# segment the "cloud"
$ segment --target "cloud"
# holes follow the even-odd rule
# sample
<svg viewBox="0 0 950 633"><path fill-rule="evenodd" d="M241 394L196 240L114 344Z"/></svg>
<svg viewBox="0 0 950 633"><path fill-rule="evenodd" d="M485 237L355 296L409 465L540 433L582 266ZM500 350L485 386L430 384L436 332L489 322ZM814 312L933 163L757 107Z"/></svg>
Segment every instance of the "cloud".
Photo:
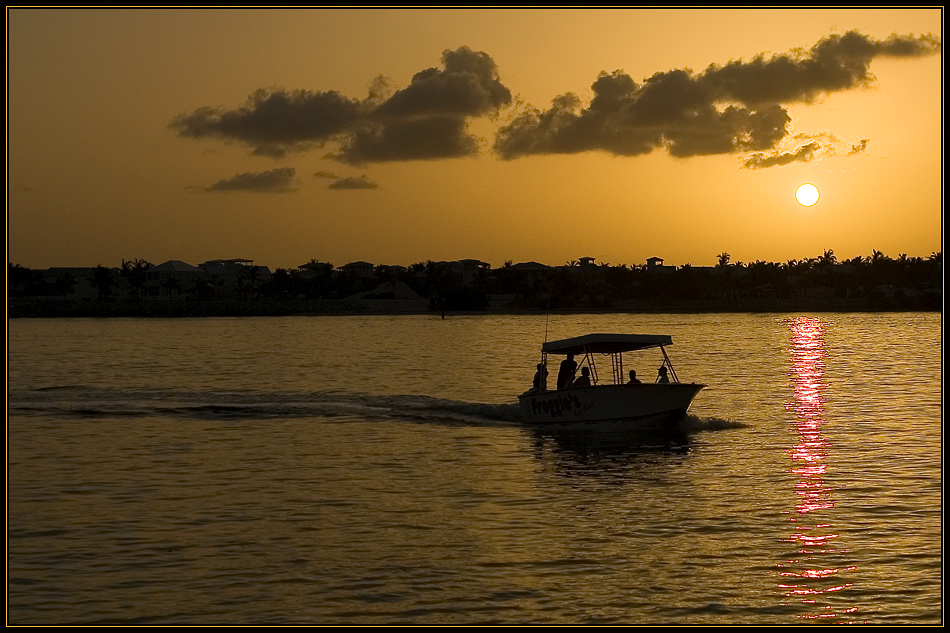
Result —
<svg viewBox="0 0 950 633"><path fill-rule="evenodd" d="M340 178L328 186L329 189L342 190L370 190L377 189L380 185L368 179L366 175L359 177L346 177Z"/></svg>
<svg viewBox="0 0 950 633"><path fill-rule="evenodd" d="M448 116L471 117L494 113L511 102L511 92L499 80L495 63L490 56L483 52L476 52L467 47L462 47L454 51L445 50L442 57L443 69L429 68L414 75L409 86L394 93L391 97L380 104L373 114L376 119L401 119L432 116L441 117Z"/></svg>
<svg viewBox="0 0 950 633"><path fill-rule="evenodd" d="M335 181L327 186L328 189L349 190L368 190L377 189L380 185L368 179L365 174L360 177L341 177L331 172L322 170L314 173L313 176L317 178L330 179Z"/></svg>
<svg viewBox="0 0 950 633"><path fill-rule="evenodd" d="M788 134L790 119L788 104L812 101L822 94L866 86L873 81L868 65L877 56L916 57L937 53L942 46L936 36L892 36L885 40L875 40L854 31L822 39L812 49L766 58L763 54L749 61L734 61L722 66L712 65L699 74L683 69L655 73L639 85L625 72L601 73L592 86L593 98L585 109L575 94L569 93L556 97L546 111L531 108L521 111L497 132L493 151L504 159L543 154L567 154L599 150L618 156L635 156L661 149L676 157L749 152L755 152L746 164L753 169L812 159L820 148L809 144L789 153L776 153Z"/></svg>
<svg viewBox="0 0 950 633"><path fill-rule="evenodd" d="M735 100L751 107L765 103L810 102L820 95L870 85L874 79L868 68L875 57L920 57L938 52L941 47L939 39L932 35L914 36L894 34L885 40L876 40L852 30L842 35L833 35L821 40L807 52L798 51L769 58L760 55L748 62L734 61L722 66L711 66L697 78L716 100Z"/></svg>
<svg viewBox="0 0 950 633"><path fill-rule="evenodd" d="M733 105L718 109L687 71L674 71L655 75L640 87L625 73L616 70L613 74L602 73L592 87L594 96L589 107L582 110L578 98L571 93L555 99L549 111L528 110L498 131L493 149L505 160L533 154L560 154L590 151L604 151L619 156L634 156L649 153L659 148L666 148L672 156L683 157L768 148L785 137L790 119L786 108L774 104L757 111Z"/></svg>
<svg viewBox="0 0 950 633"><path fill-rule="evenodd" d="M370 124L355 132L342 145L341 150L330 157L352 165L362 165L368 163L413 160L426 160L467 157L477 155L479 150L479 140L467 133L465 118L451 115L441 116L432 115L419 118L398 119L376 124Z"/></svg>
<svg viewBox="0 0 950 633"><path fill-rule="evenodd" d="M758 169L791 164L801 162L807 162L817 157L825 149L819 142L813 142L803 146L792 152L773 153L769 155L762 153L756 153L751 155L743 164L744 167L751 169Z"/></svg>
<svg viewBox="0 0 950 633"><path fill-rule="evenodd" d="M348 131L360 115L360 104L335 92L286 91L261 89L255 92L244 105L235 110L204 107L193 112L175 117L170 125L181 136L189 138L218 138L250 145L255 154L278 157L293 151L302 151L320 146Z"/></svg>
<svg viewBox="0 0 950 633"><path fill-rule="evenodd" d="M209 192L244 191L262 193L287 193L297 191L291 187L296 169L287 167L275 169L263 172L253 173L240 173L228 179L224 179L204 189Z"/></svg>
<svg viewBox="0 0 950 633"><path fill-rule="evenodd" d="M407 87L386 96L387 80L380 78L374 81L368 97L362 102L344 97L336 92L287 91L274 89L256 91L241 108L233 110L206 107L175 117L169 125L181 136L188 138L217 138L249 145L254 154L277 157L322 146L328 142L338 142L340 149L329 156L344 163L355 164L389 161L422 160L476 156L479 151L479 140L467 132L467 124L471 118L494 115L512 101L511 91L500 82L494 61L485 53L463 47L443 52L441 68L429 68L415 74Z"/></svg>
<svg viewBox="0 0 950 633"><path fill-rule="evenodd" d="M495 115L512 101L511 91L500 82L495 62L485 52L475 52L466 46L453 51L445 50L442 57L443 67L426 69L415 74L407 87L384 98L376 92L372 99L379 104L367 114L361 125L342 141L340 150L331 157L352 165L380 162L458 158L479 155L479 140L467 131L468 120L477 117Z"/></svg>
<svg viewBox="0 0 950 633"><path fill-rule="evenodd" d="M860 153L864 153L867 149L870 143L870 139L863 139L856 143L852 144L850 149L847 155L851 155Z"/></svg>

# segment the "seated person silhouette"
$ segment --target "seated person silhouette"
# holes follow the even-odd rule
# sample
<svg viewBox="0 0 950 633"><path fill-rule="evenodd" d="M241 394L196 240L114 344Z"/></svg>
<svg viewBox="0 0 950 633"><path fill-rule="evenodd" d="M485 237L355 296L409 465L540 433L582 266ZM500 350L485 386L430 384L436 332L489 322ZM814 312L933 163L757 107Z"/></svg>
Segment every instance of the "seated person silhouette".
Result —
<svg viewBox="0 0 950 633"><path fill-rule="evenodd" d="M536 372L533 381L533 390L538 393L546 391L546 382L548 373L544 363L538 363Z"/></svg>
<svg viewBox="0 0 950 633"><path fill-rule="evenodd" d="M659 383L670 383L666 366L661 366L658 370L658 376L656 382Z"/></svg>
<svg viewBox="0 0 950 633"><path fill-rule="evenodd" d="M572 388L581 387L588 387L592 386L590 378L590 369L587 367L583 367L581 370L581 376L576 379L571 385Z"/></svg>
<svg viewBox="0 0 950 633"><path fill-rule="evenodd" d="M629 380L626 384L630 385L637 384L641 384L641 382L636 376L636 371L634 370L630 370L629 373Z"/></svg>

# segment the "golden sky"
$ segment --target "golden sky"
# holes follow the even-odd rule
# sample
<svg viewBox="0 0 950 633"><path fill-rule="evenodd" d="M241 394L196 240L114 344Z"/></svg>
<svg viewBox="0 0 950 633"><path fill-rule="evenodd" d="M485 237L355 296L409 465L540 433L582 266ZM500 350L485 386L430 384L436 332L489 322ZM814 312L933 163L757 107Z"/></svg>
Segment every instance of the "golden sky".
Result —
<svg viewBox="0 0 950 633"><path fill-rule="evenodd" d="M649 257L663 257L667 265L714 265L722 251L743 262L813 258L832 248L839 260L872 254L927 256L942 249L942 8L860 9L396 9L8 9L8 260L29 267L119 265L123 259L202 261L242 257L273 268L291 268L315 259L339 265L359 259L382 265L475 258L499 267L507 260L560 264L586 256L608 264L642 264ZM805 181L816 184L822 196L812 208L797 204L794 190Z"/></svg>

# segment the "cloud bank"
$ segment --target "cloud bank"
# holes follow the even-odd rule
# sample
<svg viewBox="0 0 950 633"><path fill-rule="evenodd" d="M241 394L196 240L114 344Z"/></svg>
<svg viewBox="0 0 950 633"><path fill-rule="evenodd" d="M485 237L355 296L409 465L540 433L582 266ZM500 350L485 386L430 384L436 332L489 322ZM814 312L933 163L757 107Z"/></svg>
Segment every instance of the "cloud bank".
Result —
<svg viewBox="0 0 950 633"><path fill-rule="evenodd" d="M789 104L811 102L823 95L872 85L871 62L878 57L912 58L935 54L942 49L938 36L893 35L883 41L852 31L820 40L811 49L711 65L698 74L684 68L658 72L639 83L621 70L601 73L592 84L593 98L586 105L572 92L556 96L546 111L529 107L516 112L497 131L491 150L503 160L550 154L569 154L597 151L619 156L636 156L660 150L679 158L716 154L743 154L745 167L757 169L810 160L833 150L815 140L791 149ZM481 141L468 131L469 122L478 117L495 117L512 104L512 91L501 82L495 62L488 54L465 47L443 51L441 67L416 72L407 87L389 92L387 80L379 77L364 100L350 99L336 92L258 90L237 110L205 107L177 116L170 125L182 138L217 139L245 144L257 155L280 157L333 144L327 157L352 166L394 161L447 159L479 155ZM235 188L254 175L244 174L215 185L216 190ZM852 146L859 152L868 146L867 138ZM341 181L337 188L350 188Z"/></svg>

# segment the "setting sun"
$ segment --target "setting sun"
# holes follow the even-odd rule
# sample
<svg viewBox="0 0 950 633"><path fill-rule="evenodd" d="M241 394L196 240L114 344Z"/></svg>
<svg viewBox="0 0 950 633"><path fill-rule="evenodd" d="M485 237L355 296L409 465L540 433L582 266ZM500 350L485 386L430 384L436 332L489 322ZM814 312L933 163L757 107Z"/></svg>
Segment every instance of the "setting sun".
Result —
<svg viewBox="0 0 950 633"><path fill-rule="evenodd" d="M796 198L799 204L803 206L810 207L817 203L820 196L818 188L814 185L806 183L799 186L796 192Z"/></svg>

